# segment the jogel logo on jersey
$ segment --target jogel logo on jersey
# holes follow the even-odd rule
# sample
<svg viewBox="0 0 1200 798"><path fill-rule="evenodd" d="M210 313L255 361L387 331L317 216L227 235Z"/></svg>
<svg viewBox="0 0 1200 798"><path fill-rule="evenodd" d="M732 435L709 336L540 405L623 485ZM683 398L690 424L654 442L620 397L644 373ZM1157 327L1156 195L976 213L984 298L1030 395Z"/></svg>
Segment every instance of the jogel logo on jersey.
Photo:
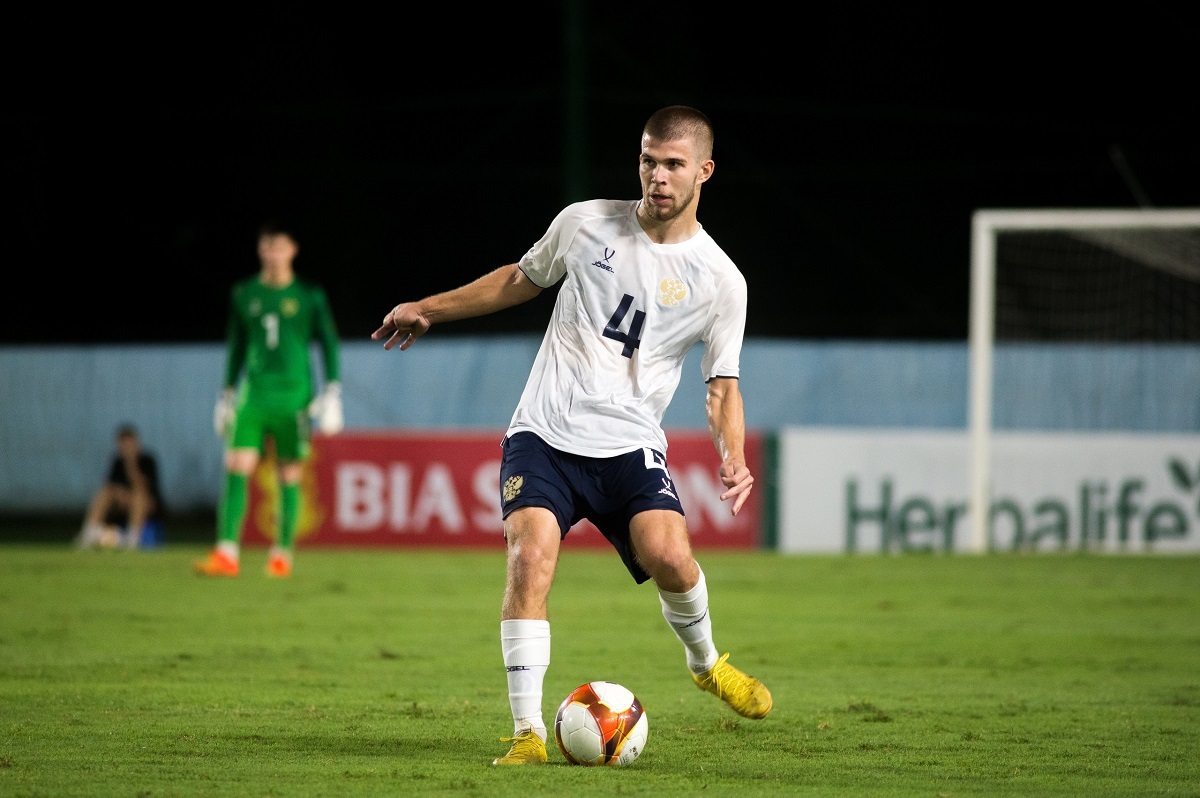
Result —
<svg viewBox="0 0 1200 798"><path fill-rule="evenodd" d="M515 499L520 493L523 486L523 477L519 476L513 476L506 481L503 487L503 498L505 502Z"/></svg>
<svg viewBox="0 0 1200 798"><path fill-rule="evenodd" d="M299 301L294 298L285 298L281 303L280 311L283 316L290 317L295 316L299 311Z"/></svg>
<svg viewBox="0 0 1200 798"><path fill-rule="evenodd" d="M687 288L681 280L674 278L667 278L660 282L658 298L659 303L666 307L676 307L680 305L687 296Z"/></svg>
<svg viewBox="0 0 1200 798"><path fill-rule="evenodd" d="M602 269L611 273L615 273L615 271L609 262L616 253L615 249L611 251L605 246L604 253L604 258L601 260L593 261L591 265Z"/></svg>

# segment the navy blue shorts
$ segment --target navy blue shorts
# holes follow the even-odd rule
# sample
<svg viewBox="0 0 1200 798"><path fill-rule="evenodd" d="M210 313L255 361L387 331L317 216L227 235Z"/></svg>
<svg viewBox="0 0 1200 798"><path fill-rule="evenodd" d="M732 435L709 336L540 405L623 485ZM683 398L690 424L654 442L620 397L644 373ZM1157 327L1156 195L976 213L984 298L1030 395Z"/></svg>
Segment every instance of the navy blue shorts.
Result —
<svg viewBox="0 0 1200 798"><path fill-rule="evenodd" d="M534 433L522 432L504 439L500 478L502 514L505 518L516 509L529 506L543 507L555 513L560 529L560 537L564 538L573 525L585 518L592 522L616 550L635 581L640 584L649 579L649 575L637 562L630 541L629 524L634 515L645 510L664 509L685 515L668 470L665 455L648 448L609 458L594 458L567 453L553 448Z"/></svg>

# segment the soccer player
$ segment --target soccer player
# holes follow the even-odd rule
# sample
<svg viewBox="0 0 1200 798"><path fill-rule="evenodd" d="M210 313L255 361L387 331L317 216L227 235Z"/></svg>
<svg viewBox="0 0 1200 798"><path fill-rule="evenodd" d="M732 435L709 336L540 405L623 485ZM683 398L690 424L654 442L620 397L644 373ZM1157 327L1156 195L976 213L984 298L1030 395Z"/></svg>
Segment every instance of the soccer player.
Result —
<svg viewBox="0 0 1200 798"><path fill-rule="evenodd" d="M79 548L131 548L158 543L165 509L160 489L157 458L143 449L137 428L130 424L122 424L115 433L115 449L105 482L92 496L76 544Z"/></svg>
<svg viewBox="0 0 1200 798"><path fill-rule="evenodd" d="M258 237L259 273L236 283L232 288L227 328L227 353L223 387L214 411L214 430L226 441L224 481L217 512L217 545L205 559L195 562L195 571L206 576L238 576L240 560L240 540L248 503L250 478L269 445L273 447L279 485L276 535L269 552L266 573L274 578L291 576L295 538L301 502L303 465L310 453L310 415L324 434L336 434L344 427L339 368L339 341L335 323L324 289L294 273L294 261L300 249L293 231L276 221L262 225ZM316 396L309 345L319 341L323 364L324 390Z"/></svg>
<svg viewBox="0 0 1200 798"><path fill-rule="evenodd" d="M700 191L714 172L711 120L694 108L675 105L654 112L643 128L639 160L640 200L590 200L567 205L523 257L458 288L393 307L371 338L405 351L434 324L492 313L528 300L562 280L549 325L503 442L500 489L508 561L499 632L514 726L510 749L494 765L545 763L547 730L541 706L544 677L551 659L547 603L562 539L582 517L592 521L617 551L636 584L653 579L665 619L682 644L693 681L747 718L764 718L772 707L772 695L759 680L732 666L715 647L705 575L693 555L683 511L666 460L667 440L660 423L679 381L686 353L703 341L702 375L707 385L706 406L709 429L720 458L721 495L736 516L750 494L754 479L744 460L745 421L738 379L747 303L746 279L697 220Z"/></svg>

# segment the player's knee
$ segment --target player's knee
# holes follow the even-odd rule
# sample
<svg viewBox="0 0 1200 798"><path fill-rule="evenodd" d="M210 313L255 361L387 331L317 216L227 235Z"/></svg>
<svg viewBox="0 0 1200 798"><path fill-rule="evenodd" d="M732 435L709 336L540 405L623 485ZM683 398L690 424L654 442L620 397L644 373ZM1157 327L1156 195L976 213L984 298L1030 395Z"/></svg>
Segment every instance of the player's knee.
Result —
<svg viewBox="0 0 1200 798"><path fill-rule="evenodd" d="M508 557L510 561L521 564L525 569L540 568L548 568L552 569L557 561L558 551L558 539L544 534L527 532L510 536L507 540Z"/></svg>
<svg viewBox="0 0 1200 798"><path fill-rule="evenodd" d="M225 465L227 471L247 476L253 473L260 459L257 450L239 448L227 450L225 457Z"/></svg>
<svg viewBox="0 0 1200 798"><path fill-rule="evenodd" d="M531 565L538 563L556 563L560 542L560 535L556 519L550 511L536 507L526 507L514 512L505 520L504 531L510 560L521 562Z"/></svg>
<svg viewBox="0 0 1200 798"><path fill-rule="evenodd" d="M686 534L651 534L640 534L635 541L635 550L638 561L655 582L665 589L676 590L682 585L694 585L699 577L699 567L695 559Z"/></svg>
<svg viewBox="0 0 1200 798"><path fill-rule="evenodd" d="M301 480L303 476L303 461L286 461L280 465L279 471L281 480L287 484L298 484Z"/></svg>

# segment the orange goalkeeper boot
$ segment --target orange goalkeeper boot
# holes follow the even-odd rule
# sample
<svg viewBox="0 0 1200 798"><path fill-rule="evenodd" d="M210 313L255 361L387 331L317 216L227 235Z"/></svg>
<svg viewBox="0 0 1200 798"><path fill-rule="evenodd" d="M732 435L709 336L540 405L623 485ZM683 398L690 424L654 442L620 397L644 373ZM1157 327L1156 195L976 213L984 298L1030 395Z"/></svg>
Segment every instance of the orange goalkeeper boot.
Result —
<svg viewBox="0 0 1200 798"><path fill-rule="evenodd" d="M268 559L265 571L267 576L275 578L285 578L290 577L292 568L291 560L287 555L279 553L271 553Z"/></svg>
<svg viewBox="0 0 1200 798"><path fill-rule="evenodd" d="M236 577L239 572L239 562L219 550L213 550L205 559L193 562L196 573L206 576L213 576Z"/></svg>

